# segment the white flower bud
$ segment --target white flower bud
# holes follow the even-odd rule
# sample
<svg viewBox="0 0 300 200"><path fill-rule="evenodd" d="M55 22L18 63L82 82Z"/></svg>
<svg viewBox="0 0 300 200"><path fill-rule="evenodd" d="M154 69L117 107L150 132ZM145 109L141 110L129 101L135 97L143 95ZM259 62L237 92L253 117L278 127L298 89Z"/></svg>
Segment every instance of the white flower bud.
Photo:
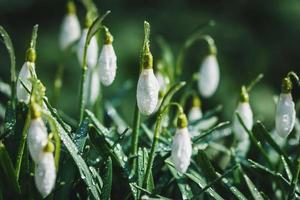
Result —
<svg viewBox="0 0 300 200"><path fill-rule="evenodd" d="M296 115L295 106L295 105L292 98L291 93L281 93L277 104L276 117L276 124L275 122L276 127L276 131L278 134L280 136L284 138L288 136L291 132L292 131L295 124Z"/></svg>
<svg viewBox="0 0 300 200"><path fill-rule="evenodd" d="M203 115L200 107L192 107L188 114L188 120L191 121L200 120L198 119L202 118Z"/></svg>
<svg viewBox="0 0 300 200"><path fill-rule="evenodd" d="M19 101L22 101L28 104L30 99L30 95L26 90L22 84L21 81L23 82L26 87L30 90L32 89L32 85L29 79L31 78L30 67L34 68L35 66L35 64L31 62L25 62L22 67L17 81L16 90L17 97Z"/></svg>
<svg viewBox="0 0 300 200"><path fill-rule="evenodd" d="M30 154L33 160L37 163L39 160L43 151L44 146L47 144L48 138L47 130L43 121L39 116L38 118L34 119L31 120L29 129L28 131L27 142Z"/></svg>
<svg viewBox="0 0 300 200"><path fill-rule="evenodd" d="M91 105L93 105L96 101L99 95L100 91L100 83L99 76L97 72L93 70L88 70L88 74L87 79L88 84L86 84L87 88L87 92L89 89L89 94L87 96L87 102Z"/></svg>
<svg viewBox="0 0 300 200"><path fill-rule="evenodd" d="M61 26L61 30L59 38L60 49L64 50L70 46L73 43L80 38L80 33L81 29L80 28L80 24L76 14L74 13L68 13L64 18Z"/></svg>
<svg viewBox="0 0 300 200"><path fill-rule="evenodd" d="M117 58L113 47L112 44L105 44L103 47L99 57L98 68L99 66L99 76L101 81L103 85L108 86L114 81L116 73L117 65L116 60L117 62Z"/></svg>
<svg viewBox="0 0 300 200"><path fill-rule="evenodd" d="M91 39L87 49L86 61L89 68L92 68L96 66L98 57L98 47L97 40L95 36L94 35ZM89 29L85 28L82 33L81 37L78 44L77 51L77 56L80 64L81 66L83 62L83 58L84 48L85 44L88 31L88 30Z"/></svg>
<svg viewBox="0 0 300 200"><path fill-rule="evenodd" d="M176 168L176 169L182 173L186 172L189 165L190 165L190 161L192 153L192 145L189 133L187 127L184 128L178 129L177 128L176 133L173 142L172 147L171 158Z"/></svg>
<svg viewBox="0 0 300 200"><path fill-rule="evenodd" d="M169 83L169 78L167 76L163 76L162 74L158 72L157 74L156 72L156 77L158 81L159 87L161 91L166 91Z"/></svg>
<svg viewBox="0 0 300 200"><path fill-rule="evenodd" d="M217 89L219 82L220 76L219 67L216 56L212 54L205 57L201 65L199 75L198 86L200 94L204 97L209 97L213 95Z"/></svg>
<svg viewBox="0 0 300 200"><path fill-rule="evenodd" d="M137 104L140 112L144 115L149 115L153 113L155 111L158 101L159 85L152 68L148 69L143 69L138 80L137 91L136 98L137 96Z"/></svg>
<svg viewBox="0 0 300 200"><path fill-rule="evenodd" d="M235 135L238 140L239 141L243 141L247 139L248 139L248 135L246 131L240 122L237 116L236 115L236 111L240 116L241 118L248 130L252 130L253 122L253 115L249 102L239 102L238 106L235 112L233 119L233 124L232 128Z"/></svg>
<svg viewBox="0 0 300 200"><path fill-rule="evenodd" d="M53 153L49 152L43 152L43 153L40 159L37 163L35 170L35 183L38 190L42 196L44 198L50 194L54 187L56 178L56 174L55 163Z"/></svg>

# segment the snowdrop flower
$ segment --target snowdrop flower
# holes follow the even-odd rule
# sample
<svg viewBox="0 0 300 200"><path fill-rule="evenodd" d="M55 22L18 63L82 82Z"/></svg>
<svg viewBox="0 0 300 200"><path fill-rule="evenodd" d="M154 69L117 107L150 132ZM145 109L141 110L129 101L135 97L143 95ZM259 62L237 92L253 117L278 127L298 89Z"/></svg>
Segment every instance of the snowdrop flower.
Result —
<svg viewBox="0 0 300 200"><path fill-rule="evenodd" d="M36 186L38 190L42 196L44 198L50 194L53 189L55 185L56 175L55 163L53 153L51 152L42 152L42 155L40 159L36 164L35 172L35 176L34 177Z"/></svg>
<svg viewBox="0 0 300 200"><path fill-rule="evenodd" d="M188 124L185 114L181 113L178 118L176 134L173 140L171 155L171 158L177 170L182 173L186 172L188 167L190 164L191 157L192 153L192 144L187 126Z"/></svg>
<svg viewBox="0 0 300 200"><path fill-rule="evenodd" d="M76 9L75 4L71 1L69 1L67 5L67 14L64 18L61 26L61 30L60 34L59 39L60 48L63 50L67 49L69 46L80 38L80 32L81 30L79 21L76 14Z"/></svg>
<svg viewBox="0 0 300 200"><path fill-rule="evenodd" d="M32 86L32 85L29 79L31 78L33 74L31 73L35 73L35 63L36 57L35 50L31 48L27 51L26 60L26 61L23 65L19 74L16 87L16 92L18 100L21 101L26 102L24 103L28 104L30 99L30 95L26 90L23 85L24 84L31 92ZM22 84L21 82L22 80Z"/></svg>
<svg viewBox="0 0 300 200"><path fill-rule="evenodd" d="M276 118L275 123L276 127L276 131L278 135L284 138L288 136L294 128L296 116L295 105L294 103L291 95L292 85L290 78L284 78L282 84L282 91L279 97L278 104L277 102Z"/></svg>
<svg viewBox="0 0 300 200"><path fill-rule="evenodd" d="M95 36L94 35L91 39L87 49L86 59L86 63L89 68L92 68L96 66L98 57L98 47L97 40ZM82 66L83 62L83 58L84 48L88 31L88 28L85 28L82 32L82 34L78 44L77 52L77 56L79 61Z"/></svg>
<svg viewBox="0 0 300 200"><path fill-rule="evenodd" d="M137 90L137 96L136 94L137 100L137 104L140 112L144 115L149 115L153 113L156 108L158 101L159 85L152 68L148 68L150 69L143 69L141 73L138 81Z"/></svg>
<svg viewBox="0 0 300 200"><path fill-rule="evenodd" d="M34 162L38 162L39 158L40 159L42 151L48 140L48 136L46 127L41 117L39 112L33 109L34 110L32 113L33 117L30 123L29 130L28 129L27 143L29 150L30 155Z"/></svg>
<svg viewBox="0 0 300 200"><path fill-rule="evenodd" d="M217 89L219 83L220 75L218 62L215 54L212 54L205 57L201 65L199 73L198 87L201 95L206 98L210 97L214 94Z"/></svg>
<svg viewBox="0 0 300 200"><path fill-rule="evenodd" d="M105 28L105 42L104 46L103 46L100 54L98 63L99 73L100 79L103 85L107 86L111 85L114 80L116 75L117 63L117 58L114 49L112 45L113 39L112 35L111 35L106 27Z"/></svg>
<svg viewBox="0 0 300 200"><path fill-rule="evenodd" d="M199 97L195 96L193 98L192 107L188 114L188 120L191 121L200 120L198 119L202 118L202 117L203 113L202 115L201 105L201 101Z"/></svg>
<svg viewBox="0 0 300 200"><path fill-rule="evenodd" d="M91 105L93 105L96 101L99 95L100 91L100 83L99 76L96 70L94 69L88 69L88 75L87 80L89 81L87 85L86 83L87 89L85 90L90 92L89 93L86 97L87 97L87 102Z"/></svg>
<svg viewBox="0 0 300 200"><path fill-rule="evenodd" d="M236 109L235 112L233 119L233 126L232 128L235 135L239 142L246 140L248 140L248 135L246 131L240 122L236 114L237 113L239 114L241 118L248 130L252 130L253 122L253 115L249 102L249 97L246 88L243 86L242 88L240 100Z"/></svg>

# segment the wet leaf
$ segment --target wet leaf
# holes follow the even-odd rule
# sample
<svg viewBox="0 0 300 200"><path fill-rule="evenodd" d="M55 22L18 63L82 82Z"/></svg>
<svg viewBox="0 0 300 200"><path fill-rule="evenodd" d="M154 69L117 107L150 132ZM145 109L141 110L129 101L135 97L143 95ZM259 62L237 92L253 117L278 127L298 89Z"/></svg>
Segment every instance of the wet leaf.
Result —
<svg viewBox="0 0 300 200"><path fill-rule="evenodd" d="M105 164L103 180L103 185L101 193L100 199L107 200L109 200L111 195L112 179L112 161L110 157L108 157Z"/></svg>

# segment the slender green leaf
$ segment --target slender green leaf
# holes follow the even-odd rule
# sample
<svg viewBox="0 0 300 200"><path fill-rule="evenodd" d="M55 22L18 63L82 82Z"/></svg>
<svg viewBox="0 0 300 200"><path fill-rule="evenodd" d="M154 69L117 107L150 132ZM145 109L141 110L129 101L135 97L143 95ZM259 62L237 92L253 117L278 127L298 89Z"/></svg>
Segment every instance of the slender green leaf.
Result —
<svg viewBox="0 0 300 200"><path fill-rule="evenodd" d="M73 159L80 173L81 179L85 182L89 189L89 190L95 199L99 199L100 197L96 187L91 173L87 165L82 157L81 157L79 152L76 146L73 142L69 135L71 133L66 132L66 131L63 126L65 125L60 123L59 122L56 114L52 116L54 121L55 121L56 125L62 141L68 151ZM51 114L55 114L56 113L50 105L51 104L46 104Z"/></svg>
<svg viewBox="0 0 300 200"><path fill-rule="evenodd" d="M105 200L109 200L111 195L112 179L112 161L110 157L107 158L109 159L107 159L104 171L105 171L103 178L103 185L101 193L100 199Z"/></svg>
<svg viewBox="0 0 300 200"><path fill-rule="evenodd" d="M266 142L268 142L279 155L284 157L284 158L288 165L291 169L295 169L295 168L292 163L288 156L279 146L273 139L270 134L262 123L261 121L257 121L253 128L253 133L256 133L262 135L262 136Z"/></svg>
<svg viewBox="0 0 300 200"><path fill-rule="evenodd" d="M0 34L5 45L8 51L10 58L11 68L10 66L11 84L11 92L12 90L11 100L13 107L15 106L15 102L16 86L15 88L16 80L16 62L14 48L12 44L12 42L8 34L5 29L1 26L0 27Z"/></svg>
<svg viewBox="0 0 300 200"><path fill-rule="evenodd" d="M2 141L0 141L0 161L1 171L2 171L4 176L6 176L5 179L5 180L0 179L1 183L2 181L6 181L2 183L4 184L6 189L11 190L12 194L9 195L13 195L18 196L20 193L20 186L19 186L13 165L9 155Z"/></svg>
<svg viewBox="0 0 300 200"><path fill-rule="evenodd" d="M216 130L224 127L230 124L230 122L228 121L224 122L222 122L217 125L214 127L204 132L199 136L194 139L193 138L193 143L197 143L199 141L203 138L214 132Z"/></svg>
<svg viewBox="0 0 300 200"><path fill-rule="evenodd" d="M5 137L15 133L16 123L16 111L11 102L9 101L6 108L5 112L4 123L4 131L0 136L1 139Z"/></svg>
<svg viewBox="0 0 300 200"><path fill-rule="evenodd" d="M284 156L280 156L280 158L282 162L287 176L290 182L291 180L292 182L292 173L288 165L286 160L285 160Z"/></svg>
<svg viewBox="0 0 300 200"><path fill-rule="evenodd" d="M36 49L36 45L37 35L38 29L38 25L36 25L33 27L31 40L30 45L31 48Z"/></svg>
<svg viewBox="0 0 300 200"><path fill-rule="evenodd" d="M11 89L10 85L6 83L1 80L0 81L0 92L7 96L8 97L12 96L11 95Z"/></svg>
<svg viewBox="0 0 300 200"><path fill-rule="evenodd" d="M196 183L202 190L207 184L206 180L199 175L196 171L192 170L188 171L191 173L185 173L186 176L195 183ZM208 193L211 197L217 200L223 200L223 198L211 187L207 188L204 192Z"/></svg>
<svg viewBox="0 0 300 200"><path fill-rule="evenodd" d="M251 180L246 174L244 171L243 174L242 172L245 181L252 195L255 200L264 200L263 196L261 194L254 184Z"/></svg>
<svg viewBox="0 0 300 200"><path fill-rule="evenodd" d="M172 163L168 160L164 161L166 162L168 168L173 176L176 180L178 187L181 193L182 199L191 199L193 198L193 194L191 189L186 178L186 177L182 176L184 175L179 173L178 172Z"/></svg>

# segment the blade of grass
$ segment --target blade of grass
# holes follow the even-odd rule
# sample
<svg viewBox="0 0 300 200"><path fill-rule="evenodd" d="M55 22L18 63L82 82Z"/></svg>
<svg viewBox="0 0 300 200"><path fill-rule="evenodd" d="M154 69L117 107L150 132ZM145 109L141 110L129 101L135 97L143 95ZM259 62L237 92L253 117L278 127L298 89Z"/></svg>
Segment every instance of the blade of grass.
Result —
<svg viewBox="0 0 300 200"><path fill-rule="evenodd" d="M194 139L193 138L193 143L197 143L199 141L203 138L214 132L216 130L224 127L230 124L230 122L228 121L224 122L222 122L210 129L204 132L200 135Z"/></svg>
<svg viewBox="0 0 300 200"><path fill-rule="evenodd" d="M254 184L251 180L246 174L246 173L242 171L241 174L242 172L245 181L252 195L255 200L264 200L264 199Z"/></svg>
<svg viewBox="0 0 300 200"><path fill-rule="evenodd" d="M261 152L262 155L265 160L270 167L273 167L270 158L269 158L267 153L263 148L261 144L254 135L253 132L248 129L240 116L239 113L236 113L237 116L240 123L249 136L256 149Z"/></svg>
<svg viewBox="0 0 300 200"><path fill-rule="evenodd" d="M166 160L165 163L166 163L168 168L173 176L176 180L179 190L180 190L182 199L191 199L193 198L193 194L191 189L186 178L186 177L183 176L183 174L179 173L172 163L168 160Z"/></svg>
<svg viewBox="0 0 300 200"><path fill-rule="evenodd" d="M0 27L0 34L2 38L2 40L5 45L10 57L10 61L11 67L10 65L11 87L11 100L13 108L15 108L16 102L15 96L16 94L16 83L17 79L16 74L16 60L15 55L14 48L11 41L10 37L6 31L1 25Z"/></svg>
<svg viewBox="0 0 300 200"><path fill-rule="evenodd" d="M295 169L291 161L288 157L288 156L279 146L273 139L270 134L262 123L261 121L257 121L257 127L256 124L253 128L253 133L257 133L261 135L272 147L280 156L283 156L288 165L291 169Z"/></svg>
<svg viewBox="0 0 300 200"><path fill-rule="evenodd" d="M5 180L7 181L2 184L6 186L4 187L9 190L12 189L13 195L17 196L21 193L20 188L14 168L12 162L8 153L2 141L0 141L0 162L1 170L6 177ZM0 181L4 181L2 178Z"/></svg>
<svg viewBox="0 0 300 200"><path fill-rule="evenodd" d="M296 199L296 190L299 177L300 169L300 158L298 158L297 161L297 167L294 174L292 181L292 185L291 185L288 197L288 200L292 200Z"/></svg>
<svg viewBox="0 0 300 200"><path fill-rule="evenodd" d="M109 200L111 195L112 183L112 161L110 157L108 157L106 161L105 170L104 168L105 172L103 178L103 185L100 197L100 199L105 200Z"/></svg>

